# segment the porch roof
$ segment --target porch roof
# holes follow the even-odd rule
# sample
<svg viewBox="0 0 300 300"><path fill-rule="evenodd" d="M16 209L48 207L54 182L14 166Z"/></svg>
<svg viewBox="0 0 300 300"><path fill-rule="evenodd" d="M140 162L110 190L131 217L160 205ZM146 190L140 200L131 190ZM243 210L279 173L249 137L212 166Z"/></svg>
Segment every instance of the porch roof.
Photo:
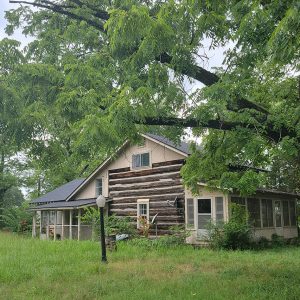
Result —
<svg viewBox="0 0 300 300"><path fill-rule="evenodd" d="M58 210L71 209L75 209L84 206L91 206L96 205L96 198L91 198L89 199L84 199L71 201L67 201L53 202L41 205L35 206L37 207L32 207L31 210Z"/></svg>

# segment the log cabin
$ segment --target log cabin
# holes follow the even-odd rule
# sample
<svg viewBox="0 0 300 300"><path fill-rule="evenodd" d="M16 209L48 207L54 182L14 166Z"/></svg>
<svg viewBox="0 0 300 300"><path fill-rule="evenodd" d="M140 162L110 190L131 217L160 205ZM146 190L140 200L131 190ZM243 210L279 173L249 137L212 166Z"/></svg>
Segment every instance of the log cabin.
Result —
<svg viewBox="0 0 300 300"><path fill-rule="evenodd" d="M108 215L114 214L119 217L130 216L136 227L140 227L139 218L145 218L149 224L157 213L157 228L150 227L150 234L166 235L171 233L170 228L175 225L185 225L190 234L186 242L196 244L204 240L207 233L207 222L226 222L230 216L230 203L233 202L243 206L249 211L249 218L254 227L255 238L264 237L270 239L273 233L288 239L298 236L296 217L296 201L299 195L272 190L259 189L255 195L248 198L242 198L236 194L219 190L208 189L205 184L199 182L199 191L197 195L192 194L190 190L185 187L180 176L180 170L186 159L190 154L189 145L183 142L178 145L164 137L152 134L141 134L142 141L136 145L127 140L114 154L99 165L87 178L74 180L31 202L34 213L32 234L43 239L75 239L82 240L91 238L91 226L83 224L80 220L85 207L96 207L96 198L102 194L107 200L105 210Z"/></svg>

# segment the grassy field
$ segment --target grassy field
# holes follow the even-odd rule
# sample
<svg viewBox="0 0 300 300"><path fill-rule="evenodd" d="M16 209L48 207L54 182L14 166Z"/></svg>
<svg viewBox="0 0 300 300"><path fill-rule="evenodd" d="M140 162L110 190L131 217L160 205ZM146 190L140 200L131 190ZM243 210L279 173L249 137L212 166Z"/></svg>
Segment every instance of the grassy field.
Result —
<svg viewBox="0 0 300 300"><path fill-rule="evenodd" d="M286 248L273 250L252 252L216 252L205 249L194 249L190 247L181 247L174 249L147 249L124 243L119 245L117 252L109 253L107 265L100 264L100 253L98 243L88 242L67 241L59 242L34 240L0 232L0 299L153 299L287 299L300 299L300 248Z"/></svg>

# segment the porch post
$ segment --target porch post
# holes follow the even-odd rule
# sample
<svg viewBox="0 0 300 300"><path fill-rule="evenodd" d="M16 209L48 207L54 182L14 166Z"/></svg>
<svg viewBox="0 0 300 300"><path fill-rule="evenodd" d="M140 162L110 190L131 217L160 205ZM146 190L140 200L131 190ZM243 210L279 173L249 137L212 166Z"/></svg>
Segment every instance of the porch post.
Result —
<svg viewBox="0 0 300 300"><path fill-rule="evenodd" d="M62 217L61 228L61 240L65 239L64 238L64 222L65 212L63 209L61 212Z"/></svg>
<svg viewBox="0 0 300 300"><path fill-rule="evenodd" d="M57 218L57 211L55 210L54 225L54 242L56 239L56 232Z"/></svg>
<svg viewBox="0 0 300 300"><path fill-rule="evenodd" d="M70 215L69 226L69 239L72 239L72 210L70 210L70 214L69 212Z"/></svg>
<svg viewBox="0 0 300 300"><path fill-rule="evenodd" d="M81 222L81 211L82 210L78 209L78 242L80 240L80 236Z"/></svg>
<svg viewBox="0 0 300 300"><path fill-rule="evenodd" d="M40 229L39 227L40 236L39 236L41 240L42 229L42 225L43 215L43 211L40 211Z"/></svg>
<svg viewBox="0 0 300 300"><path fill-rule="evenodd" d="M45 211L47 212L47 219L46 234L46 238L49 239L49 220L50 216L49 215L49 211Z"/></svg>
<svg viewBox="0 0 300 300"><path fill-rule="evenodd" d="M34 211L33 216L32 231L32 237L36 237L36 211Z"/></svg>

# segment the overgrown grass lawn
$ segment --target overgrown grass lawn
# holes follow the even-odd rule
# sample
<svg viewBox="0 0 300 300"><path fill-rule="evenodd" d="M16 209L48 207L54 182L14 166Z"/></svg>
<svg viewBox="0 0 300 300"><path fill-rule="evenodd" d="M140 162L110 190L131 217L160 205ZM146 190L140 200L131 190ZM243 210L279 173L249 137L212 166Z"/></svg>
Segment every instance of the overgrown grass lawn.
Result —
<svg viewBox="0 0 300 300"><path fill-rule="evenodd" d="M148 249L124 243L118 245L118 251L107 255L109 262L106 266L100 263L100 257L99 244L94 242L60 241L40 241L0 232L0 299L153 299L294 299L300 299L300 248L285 248L265 251L219 252L189 247L180 247L173 249Z"/></svg>

